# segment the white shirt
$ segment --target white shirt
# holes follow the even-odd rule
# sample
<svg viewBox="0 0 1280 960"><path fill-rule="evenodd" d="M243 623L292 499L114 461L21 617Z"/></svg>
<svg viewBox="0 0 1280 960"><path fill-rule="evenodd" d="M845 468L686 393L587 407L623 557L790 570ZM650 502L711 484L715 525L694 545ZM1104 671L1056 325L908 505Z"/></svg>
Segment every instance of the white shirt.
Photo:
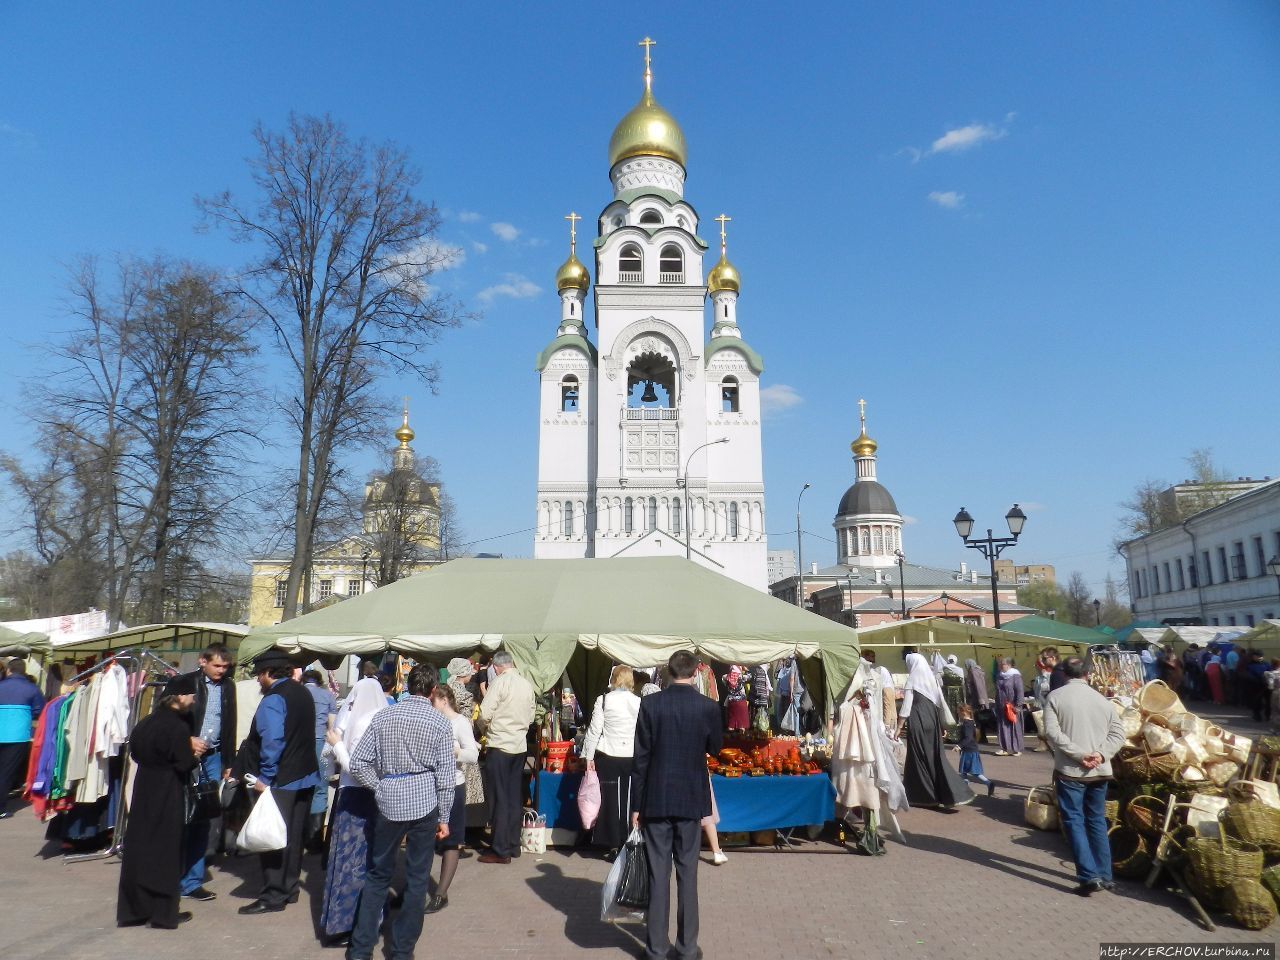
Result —
<svg viewBox="0 0 1280 960"><path fill-rule="evenodd" d="M477 762L479 747L475 737L470 718L456 713L451 719L455 741L459 749L456 754L457 771L455 785L463 785L465 781L465 775L463 771L463 764Z"/></svg>
<svg viewBox="0 0 1280 960"><path fill-rule="evenodd" d="M634 753L634 739L640 701L640 697L625 689L616 689L598 697L583 745L583 758L592 761L597 750L611 757L632 757Z"/></svg>

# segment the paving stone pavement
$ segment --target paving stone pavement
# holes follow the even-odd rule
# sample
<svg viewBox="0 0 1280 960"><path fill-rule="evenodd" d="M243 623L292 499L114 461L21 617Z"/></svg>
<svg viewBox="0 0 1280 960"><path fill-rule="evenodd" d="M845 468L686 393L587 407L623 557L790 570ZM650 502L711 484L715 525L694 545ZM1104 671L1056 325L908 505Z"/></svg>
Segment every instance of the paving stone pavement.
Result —
<svg viewBox="0 0 1280 960"><path fill-rule="evenodd" d="M1063 839L1022 825L1022 801L1028 787L1049 781L1050 762L1043 752L1000 758L987 753L983 764L998 785L994 799L981 798L954 814L912 809L900 818L909 845L887 842L888 855L873 859L849 854L830 842L806 843L799 852L729 850L728 865L699 869L703 949L708 960L761 960L845 957L938 960L987 960L999 954L1093 960L1101 940L1172 942L1275 942L1280 924L1258 934L1235 927L1225 916L1216 933L1204 932L1175 894L1124 881L1117 893L1082 899L1070 894L1073 872ZM68 864L44 848L42 828L26 810L0 824L0 898L5 914L0 950L2 960L125 960L162 955L187 960L226 958L337 960L343 951L320 947L313 932L324 880L318 857L305 858L303 901L280 914L241 918L234 911L253 897L259 875L251 857L215 865L209 886L220 895L213 903L189 903L196 918L175 932L113 926L118 864L115 860ZM599 922L599 890L610 866L598 857L553 850L540 857L526 855L509 866L481 866L474 857L462 861L445 911L427 918L417 957L518 958L622 958L637 953L641 927ZM1252 725L1232 722L1243 733Z"/></svg>

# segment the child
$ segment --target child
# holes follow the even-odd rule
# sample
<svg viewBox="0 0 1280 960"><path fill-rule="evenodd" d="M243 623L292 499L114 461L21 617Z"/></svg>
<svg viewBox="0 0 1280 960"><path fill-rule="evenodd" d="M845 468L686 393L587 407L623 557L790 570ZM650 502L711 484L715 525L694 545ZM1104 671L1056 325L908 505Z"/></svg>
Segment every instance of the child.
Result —
<svg viewBox="0 0 1280 960"><path fill-rule="evenodd" d="M972 779L987 786L987 796L992 797L996 785L984 775L976 735L976 727L973 717L973 708L966 704L961 704L958 709L959 718L958 743L953 749L961 754L959 774L967 780Z"/></svg>

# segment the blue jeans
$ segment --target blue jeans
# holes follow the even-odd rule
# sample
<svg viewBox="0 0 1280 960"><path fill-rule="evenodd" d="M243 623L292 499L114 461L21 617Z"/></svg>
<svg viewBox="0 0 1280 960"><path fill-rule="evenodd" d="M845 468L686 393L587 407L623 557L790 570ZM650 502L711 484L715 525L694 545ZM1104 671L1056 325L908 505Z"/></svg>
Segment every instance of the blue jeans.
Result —
<svg viewBox="0 0 1280 960"><path fill-rule="evenodd" d="M1060 817L1072 849L1072 853L1077 869L1077 880L1081 885L1096 880L1112 882L1112 862L1109 845L1107 823L1105 817L1106 781L1091 783L1059 779L1055 785Z"/></svg>
<svg viewBox="0 0 1280 960"><path fill-rule="evenodd" d="M356 910L355 921L347 954L348 960L370 960L377 941L390 883L394 875L401 841L406 841L405 886L401 908L391 926L389 945L390 960L411 960L423 926L429 878L435 849L439 809L420 819L411 821L391 821L378 812L370 855L370 866Z"/></svg>
<svg viewBox="0 0 1280 960"><path fill-rule="evenodd" d="M210 821L201 821L188 826L186 832L186 847L184 859L185 872L180 882L180 893L185 896L203 886L206 869L206 854L212 825ZM200 762L207 777L216 782L220 780L222 772L222 760L220 752L215 748L205 755Z"/></svg>

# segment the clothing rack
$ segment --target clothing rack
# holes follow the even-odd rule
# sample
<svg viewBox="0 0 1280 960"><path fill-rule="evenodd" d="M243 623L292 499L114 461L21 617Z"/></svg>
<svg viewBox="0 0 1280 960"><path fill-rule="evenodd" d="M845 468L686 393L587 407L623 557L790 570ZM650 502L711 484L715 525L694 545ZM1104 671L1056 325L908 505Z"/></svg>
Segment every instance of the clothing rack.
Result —
<svg viewBox="0 0 1280 960"><path fill-rule="evenodd" d="M143 690L147 687L163 687L176 672L170 664L146 648L125 648L73 677L68 683L77 683L113 665L119 665L126 670L127 678L126 689L130 691L128 728L130 735L138 722ZM128 767L130 740L126 737L120 752L122 768L120 794L118 799L114 826L110 845L102 851L80 854L64 854L63 861L68 864L107 859L120 854L127 822L127 806L125 794L125 785ZM134 688L137 675L149 670L163 673L163 679L149 679Z"/></svg>

